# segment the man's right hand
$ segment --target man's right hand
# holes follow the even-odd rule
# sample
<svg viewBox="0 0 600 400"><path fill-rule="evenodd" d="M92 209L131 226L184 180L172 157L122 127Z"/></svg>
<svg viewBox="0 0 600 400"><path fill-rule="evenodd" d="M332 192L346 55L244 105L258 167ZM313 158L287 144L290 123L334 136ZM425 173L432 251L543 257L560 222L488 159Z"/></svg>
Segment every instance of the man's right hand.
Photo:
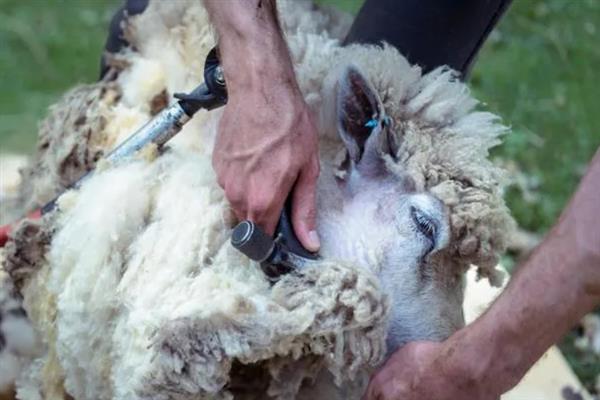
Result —
<svg viewBox="0 0 600 400"><path fill-rule="evenodd" d="M217 174L218 180L238 219L252 220L272 235L288 194L292 192L292 224L301 243L310 251L318 251L319 240L315 230L315 192L319 168L316 131L312 116L300 94L289 88L276 87L268 88L266 84L258 88L251 88L241 93L233 91L220 122L218 134L213 153L213 166Z"/></svg>
<svg viewBox="0 0 600 400"><path fill-rule="evenodd" d="M297 84L288 50L277 23L275 5L272 0L254 1L234 1L206 0L205 4L219 35L220 54L227 84L228 101L218 128L218 133L213 153L213 167L237 218L252 220L272 235L276 226L288 194L292 197L291 217L295 232L302 245L309 251L318 251L320 243L316 230L316 213L315 196L319 167L316 129L312 114L305 102Z"/></svg>

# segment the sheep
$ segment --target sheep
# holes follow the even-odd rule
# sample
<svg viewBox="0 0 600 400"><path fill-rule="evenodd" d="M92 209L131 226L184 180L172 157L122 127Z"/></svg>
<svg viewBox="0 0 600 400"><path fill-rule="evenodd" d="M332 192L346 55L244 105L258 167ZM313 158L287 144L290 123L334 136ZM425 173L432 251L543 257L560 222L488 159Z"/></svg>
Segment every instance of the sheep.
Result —
<svg viewBox="0 0 600 400"><path fill-rule="evenodd" d="M493 114L475 110L477 103L453 71L443 67L424 75L391 46L340 46L326 26L337 19L299 2L281 3L281 17L301 90L318 119L321 171L318 186L318 230L322 240L321 261L271 285L259 267L233 250L227 241L235 220L210 167L210 157L221 110L199 113L163 152L151 147L126 165L112 166L97 160L165 104L171 93L190 89L201 80L202 62L215 40L200 1L152 2L146 12L130 19L125 31L133 47L110 59L115 79L75 88L55 106L42 126L36 161L25 171L22 198L28 209L46 202L95 165L96 173L78 190L71 190L59 198L59 210L38 223L24 222L7 246L4 267L23 296L26 309L47 350L28 364L16 381L19 398L133 399L250 398L360 398L370 372L390 353L410 339L442 340L465 324L462 310L464 274L472 263L481 275L498 284L495 267L513 225L500 193L503 172L488 160L488 151L507 130ZM374 128L364 127L373 118Z"/></svg>

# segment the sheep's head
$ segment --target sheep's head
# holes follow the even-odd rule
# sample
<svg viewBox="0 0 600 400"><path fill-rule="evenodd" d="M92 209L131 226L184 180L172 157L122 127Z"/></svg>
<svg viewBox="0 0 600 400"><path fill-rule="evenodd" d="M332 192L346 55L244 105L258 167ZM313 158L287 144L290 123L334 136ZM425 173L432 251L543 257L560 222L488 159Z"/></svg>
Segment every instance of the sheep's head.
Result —
<svg viewBox="0 0 600 400"><path fill-rule="evenodd" d="M452 163L446 163L438 156L440 152L452 151L452 147L444 148L449 142L441 139L448 135L445 128L426 125L413 116L401 115L393 106L390 113L373 84L354 66L345 69L336 84L335 113L335 128L345 147L345 158L336 165L339 169L335 175L325 167L320 184L319 228L322 239L322 254L327 257L350 260L376 273L380 278L383 290L389 295L392 306L387 340L389 352L409 341L421 339L442 340L465 324L462 311L463 291L463 274L471 262L488 261L479 263L490 269L500 248L494 247L479 258L471 254L461 254L464 243L475 240L479 252L486 243L471 230L461 229L457 215L462 205L453 203L447 194L438 190L453 182L452 174L463 175L465 171L454 171ZM435 172L447 167L446 178L428 179L429 167ZM477 215L466 222L476 229L487 221L481 216ZM415 146L423 137L429 138L430 149ZM417 165L425 176L414 173ZM500 243L503 238L497 237L490 240ZM430 140L440 134L439 142ZM509 220L502 207L503 218ZM427 159L422 153L428 153L431 158Z"/></svg>

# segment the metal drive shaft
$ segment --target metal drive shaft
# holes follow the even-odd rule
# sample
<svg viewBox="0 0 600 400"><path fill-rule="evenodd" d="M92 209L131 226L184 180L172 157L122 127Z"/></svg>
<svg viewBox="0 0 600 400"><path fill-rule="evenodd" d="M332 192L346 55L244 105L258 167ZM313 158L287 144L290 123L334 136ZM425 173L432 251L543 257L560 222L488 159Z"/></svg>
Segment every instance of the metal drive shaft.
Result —
<svg viewBox="0 0 600 400"><path fill-rule="evenodd" d="M155 144L160 148L178 133L186 122L192 118L184 110L178 101L162 111L139 129L105 157L106 160L112 164L116 164L136 153L151 143Z"/></svg>
<svg viewBox="0 0 600 400"><path fill-rule="evenodd" d="M176 135L198 110L202 109L209 110L222 106L227 103L227 91L223 72L219 62L217 49L213 48L208 54L205 64L204 74L205 82L188 94L174 94L178 101L165 109L158 114L134 133L115 149L105 156L105 160L113 164L117 164L131 157L145 147L153 142L159 149ZM59 196L33 212L28 217L37 218L55 209ZM18 222L0 227L0 247L4 246L11 232ZM90 171L69 187L77 188L94 171Z"/></svg>

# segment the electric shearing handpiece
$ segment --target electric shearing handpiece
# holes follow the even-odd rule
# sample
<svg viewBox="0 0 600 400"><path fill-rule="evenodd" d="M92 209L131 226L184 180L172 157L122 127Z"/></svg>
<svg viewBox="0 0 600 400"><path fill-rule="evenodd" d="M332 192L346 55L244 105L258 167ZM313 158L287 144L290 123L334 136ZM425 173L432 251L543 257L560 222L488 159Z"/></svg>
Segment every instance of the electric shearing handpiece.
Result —
<svg viewBox="0 0 600 400"><path fill-rule="evenodd" d="M217 49L213 48L209 53L205 61L204 76L204 82L188 94L177 93L173 96L179 100L164 109L129 137L120 145L103 158L110 163L115 165L127 160L149 144L155 144L159 149L178 133L185 123L189 121L196 112L201 109L210 110L224 105L227 101L227 94L223 72L218 59ZM38 218L47 213L53 211L56 207L59 196L28 215L28 218ZM12 230L19 222L0 227L0 247L4 246ZM93 173L93 169L69 187L76 188Z"/></svg>
<svg viewBox="0 0 600 400"><path fill-rule="evenodd" d="M115 149L105 156L105 160L114 165L131 159L131 157L150 144L156 145L159 149L178 133L199 109L211 110L225 105L227 101L227 92L224 74L219 62L217 49L213 48L209 53L205 61L204 74L204 82L188 94L178 93L173 96L179 100L167 107L134 133ZM269 278L274 280L282 275L302 267L318 258L316 254L308 252L300 243L294 233L290 218L290 205L288 201L281 215L274 237L269 236L251 221L243 221L234 228L231 240L233 246L251 259L260 263L262 269ZM39 218L55 209L59 196L42 207L29 214L28 218ZM0 247L4 246L10 233L17 223L0 226ZM93 173L93 169L69 187L76 188Z"/></svg>
<svg viewBox="0 0 600 400"><path fill-rule="evenodd" d="M231 244L237 249L251 259L259 263L264 273L271 280L276 280L283 275L305 267L318 260L318 254L307 251L299 242L293 230L290 218L290 205L289 198L279 220L274 237L269 236L261 228L251 221L242 221L234 228L231 238Z"/></svg>

